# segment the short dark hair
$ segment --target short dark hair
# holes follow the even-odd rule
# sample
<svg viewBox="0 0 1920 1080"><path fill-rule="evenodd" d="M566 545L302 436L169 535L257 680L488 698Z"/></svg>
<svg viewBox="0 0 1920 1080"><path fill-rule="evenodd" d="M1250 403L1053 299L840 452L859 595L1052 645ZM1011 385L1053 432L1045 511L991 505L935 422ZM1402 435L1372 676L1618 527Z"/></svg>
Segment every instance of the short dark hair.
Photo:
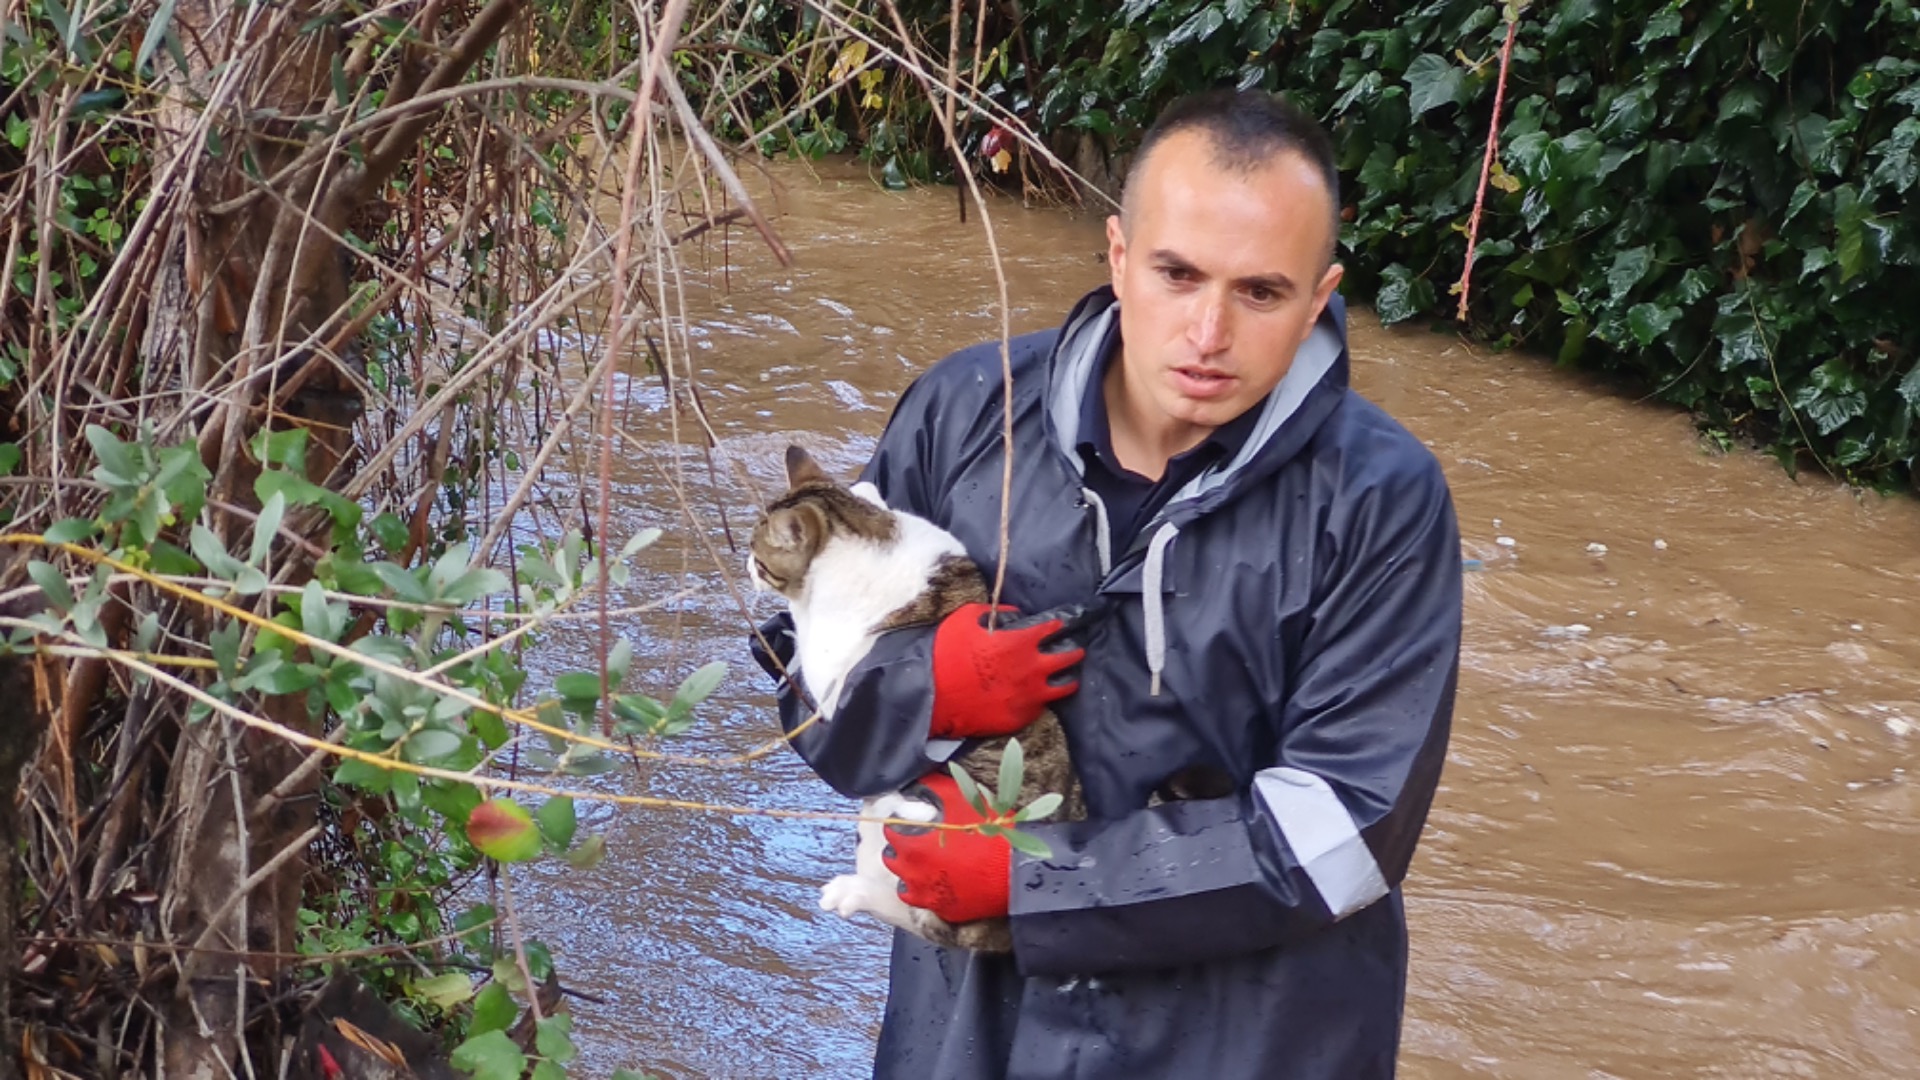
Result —
<svg viewBox="0 0 1920 1080"><path fill-rule="evenodd" d="M1263 91L1222 88L1186 95L1170 104L1147 130L1129 165L1121 206L1125 215L1132 184L1159 143L1181 131L1200 131L1208 136L1217 165L1240 174L1254 172L1284 153L1301 155L1319 175L1327 191L1330 207L1329 264L1338 245L1341 221L1340 182L1331 140L1322 126L1309 114L1278 94Z"/></svg>

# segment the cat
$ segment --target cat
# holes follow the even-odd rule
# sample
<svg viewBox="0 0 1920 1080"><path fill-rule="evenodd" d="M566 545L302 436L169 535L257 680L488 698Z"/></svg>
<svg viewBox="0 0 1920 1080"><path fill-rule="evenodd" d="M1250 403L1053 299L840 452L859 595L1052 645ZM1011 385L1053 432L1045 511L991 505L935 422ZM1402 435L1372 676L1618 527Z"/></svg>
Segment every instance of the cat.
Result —
<svg viewBox="0 0 1920 1080"><path fill-rule="evenodd" d="M873 484L843 485L830 478L802 448L790 445L785 454L789 490L766 506L751 536L748 573L757 588L785 596L793 619L796 648L789 674L821 710L820 723L830 723L842 681L883 631L934 625L962 605L989 600L985 578L955 537L926 519L887 507ZM899 880L884 864L883 820L930 822L938 819L938 806L915 797L911 787L863 801L855 873L836 877L823 886L819 906L849 919L863 911L940 946L999 953L1012 951L1011 929L1005 917L951 925L929 911L907 905L898 895ZM1058 717L1048 710L1018 736L1026 765L1018 806L1049 792L1060 793L1063 802L1047 820L1080 820L1086 808ZM984 740L959 761L963 770L987 791L994 790L1007 739Z"/></svg>

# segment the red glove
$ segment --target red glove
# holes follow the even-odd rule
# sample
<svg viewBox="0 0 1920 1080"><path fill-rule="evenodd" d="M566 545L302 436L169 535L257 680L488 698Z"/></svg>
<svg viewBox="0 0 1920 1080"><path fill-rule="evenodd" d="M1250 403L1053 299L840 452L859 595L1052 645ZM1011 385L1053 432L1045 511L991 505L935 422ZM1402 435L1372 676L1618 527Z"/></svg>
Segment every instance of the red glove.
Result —
<svg viewBox="0 0 1920 1080"><path fill-rule="evenodd" d="M930 911L952 924L1008 915L1011 871L1011 847L1004 838L948 829L887 826L883 832L889 846L883 853L883 862L900 880L899 894L907 904ZM975 824L986 820L962 797L952 776L938 773L928 775L909 794L941 803L941 821L955 825Z"/></svg>
<svg viewBox="0 0 1920 1080"><path fill-rule="evenodd" d="M935 738L994 738L1014 735L1035 721L1048 703L1072 694L1078 687L1077 678L1055 682L1053 678L1082 661L1085 649L1073 648L1051 651L1041 648L1044 640L1064 629L1064 622L1056 618L1016 629L1002 625L990 632L984 625L991 606L969 603L947 616L936 629L933 650L933 698L930 735ZM1015 611L1002 605L999 612Z"/></svg>

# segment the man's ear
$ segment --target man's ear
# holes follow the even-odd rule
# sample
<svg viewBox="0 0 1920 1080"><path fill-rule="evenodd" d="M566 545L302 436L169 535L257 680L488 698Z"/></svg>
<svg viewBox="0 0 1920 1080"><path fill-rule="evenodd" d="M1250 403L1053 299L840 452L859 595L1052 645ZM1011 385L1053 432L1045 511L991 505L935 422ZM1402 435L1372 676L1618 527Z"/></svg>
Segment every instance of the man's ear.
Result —
<svg viewBox="0 0 1920 1080"><path fill-rule="evenodd" d="M1313 298L1312 317L1303 326L1299 344L1303 345L1317 325L1319 319L1344 275L1344 267L1338 263L1333 263L1327 269L1314 290Z"/></svg>
<svg viewBox="0 0 1920 1080"><path fill-rule="evenodd" d="M1111 283L1116 294L1120 293L1126 255L1126 240L1124 223L1120 213L1108 216L1106 223L1107 236L1109 244L1108 255Z"/></svg>

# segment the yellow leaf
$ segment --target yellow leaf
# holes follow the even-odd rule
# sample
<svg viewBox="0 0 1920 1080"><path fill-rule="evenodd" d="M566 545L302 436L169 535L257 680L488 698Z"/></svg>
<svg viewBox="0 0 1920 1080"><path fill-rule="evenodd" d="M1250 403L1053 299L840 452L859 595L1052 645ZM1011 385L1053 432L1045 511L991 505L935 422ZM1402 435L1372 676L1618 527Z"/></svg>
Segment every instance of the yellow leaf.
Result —
<svg viewBox="0 0 1920 1080"><path fill-rule="evenodd" d="M1010 166L1012 159L1010 152L1003 148L990 159L995 172L1004 174Z"/></svg>
<svg viewBox="0 0 1920 1080"><path fill-rule="evenodd" d="M1522 184L1519 179L1506 171L1497 159L1492 166L1489 179L1491 185L1507 193L1513 193L1521 190Z"/></svg>
<svg viewBox="0 0 1920 1080"><path fill-rule="evenodd" d="M885 74L880 68L870 68L860 74L857 78L857 84L862 91L873 91Z"/></svg>
<svg viewBox="0 0 1920 1080"><path fill-rule="evenodd" d="M878 93L872 92L868 92L861 102L862 107L873 109L878 109L884 106L884 100Z"/></svg>
<svg viewBox="0 0 1920 1080"><path fill-rule="evenodd" d="M867 57L868 49L866 42L857 40L843 48L829 72L829 79L836 82L848 77L863 65Z"/></svg>

